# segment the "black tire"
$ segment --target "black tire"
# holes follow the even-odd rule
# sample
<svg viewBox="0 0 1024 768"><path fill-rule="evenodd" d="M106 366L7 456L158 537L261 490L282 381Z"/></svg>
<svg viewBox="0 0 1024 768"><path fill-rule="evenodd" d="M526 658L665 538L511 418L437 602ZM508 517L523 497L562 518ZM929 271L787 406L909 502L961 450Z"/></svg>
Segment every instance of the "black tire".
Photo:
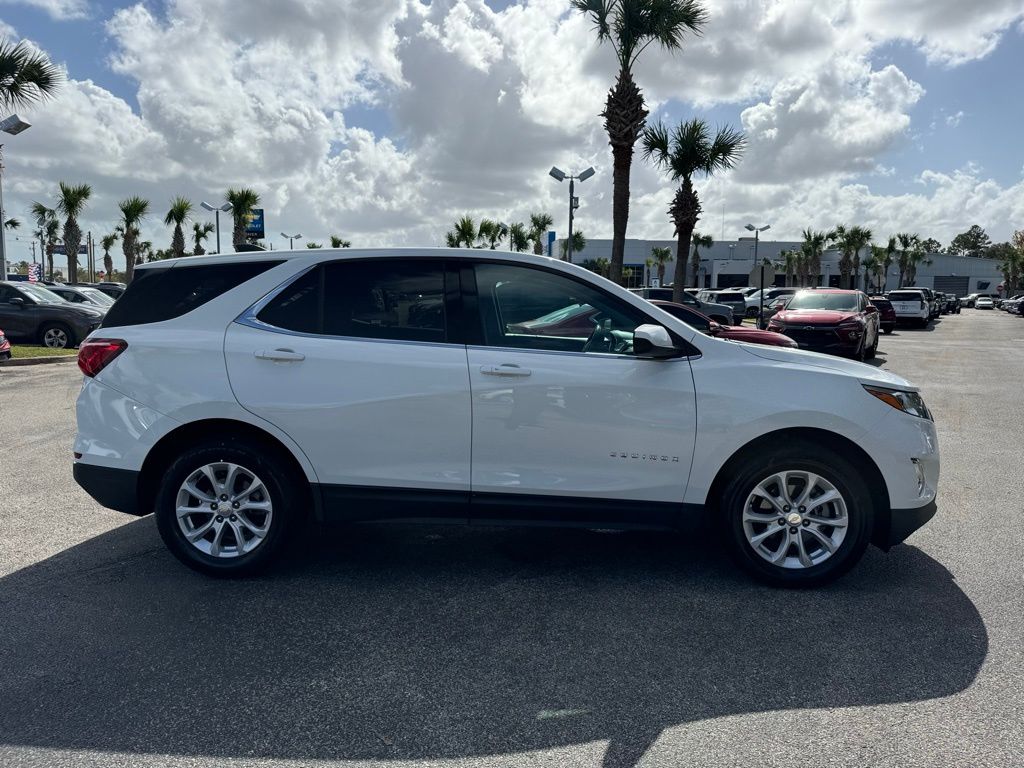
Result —
<svg viewBox="0 0 1024 768"><path fill-rule="evenodd" d="M40 327L39 336L39 340L40 344L46 347L56 349L69 349L75 346L76 339L72 330L68 325L58 322L47 323Z"/></svg>
<svg viewBox="0 0 1024 768"><path fill-rule="evenodd" d="M183 563L200 572L216 577L237 577L254 575L268 568L276 559L304 516L304 501L308 496L304 487L305 479L294 475L287 460L277 452L264 446L230 438L206 440L187 449L167 468L156 496L155 515L159 533L170 551ZM272 507L272 516L262 541L249 552L231 557L216 557L201 551L187 540L178 522L176 511L179 490L189 475L205 465L218 462L229 462L242 466L256 475L266 487ZM234 533L224 533L229 543L234 540Z"/></svg>
<svg viewBox="0 0 1024 768"><path fill-rule="evenodd" d="M883 326L882 330L884 334L890 334L894 331L894 327L890 325L888 325L884 327Z"/></svg>
<svg viewBox="0 0 1024 768"><path fill-rule="evenodd" d="M837 579L859 562L870 540L874 517L874 512L870 494L859 470L842 456L819 444L797 441L766 450L751 460L745 462L738 472L726 485L720 498L721 519L730 551L739 564L754 577L773 586L796 588L816 587ZM835 552L822 561L805 568L788 568L773 564L757 553L747 539L743 521L746 502L755 486L773 474L782 471L813 472L832 484L846 502L847 524L845 536ZM785 535L787 526L780 526L780 535ZM796 531L801 531L806 526L797 526Z"/></svg>

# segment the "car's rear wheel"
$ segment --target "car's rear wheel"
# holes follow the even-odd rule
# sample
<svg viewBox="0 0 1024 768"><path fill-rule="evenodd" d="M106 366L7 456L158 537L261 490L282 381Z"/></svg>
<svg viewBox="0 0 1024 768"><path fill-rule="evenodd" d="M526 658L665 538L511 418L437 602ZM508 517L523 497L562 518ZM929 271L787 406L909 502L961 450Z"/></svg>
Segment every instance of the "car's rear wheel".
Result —
<svg viewBox="0 0 1024 768"><path fill-rule="evenodd" d="M74 338L73 333L69 327L61 323L51 323L43 326L40 330L40 340L43 346L54 349L65 349L74 346Z"/></svg>
<svg viewBox="0 0 1024 768"><path fill-rule="evenodd" d="M777 586L806 587L821 585L841 576L860 560L869 541L873 522L873 509L870 495L859 471L841 456L821 446L808 443L798 443L773 451L751 462L727 484L721 498L721 508L732 552L746 570L761 580Z"/></svg>
<svg viewBox="0 0 1024 768"><path fill-rule="evenodd" d="M211 441L188 449L175 460L165 473L156 498L156 520L161 537L174 555L189 567L215 576L244 576L262 571L273 562L304 511L301 478L293 477L285 462L275 454L241 444L231 439Z"/></svg>

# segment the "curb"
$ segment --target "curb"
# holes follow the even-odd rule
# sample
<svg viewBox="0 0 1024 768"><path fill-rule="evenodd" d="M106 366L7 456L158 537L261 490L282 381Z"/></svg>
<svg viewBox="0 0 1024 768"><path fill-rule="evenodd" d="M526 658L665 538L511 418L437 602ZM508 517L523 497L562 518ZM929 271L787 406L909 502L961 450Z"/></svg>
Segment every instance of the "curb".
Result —
<svg viewBox="0 0 1024 768"><path fill-rule="evenodd" d="M77 362L77 356L70 355L66 356L56 356L28 358L14 358L0 362L0 368L62 363L67 362Z"/></svg>

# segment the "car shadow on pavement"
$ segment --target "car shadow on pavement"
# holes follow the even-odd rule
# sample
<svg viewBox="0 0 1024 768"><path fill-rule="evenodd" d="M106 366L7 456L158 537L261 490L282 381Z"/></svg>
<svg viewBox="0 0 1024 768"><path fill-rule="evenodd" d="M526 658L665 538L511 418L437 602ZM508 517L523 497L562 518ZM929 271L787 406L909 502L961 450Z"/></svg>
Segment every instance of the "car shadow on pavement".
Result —
<svg viewBox="0 0 1024 768"><path fill-rule="evenodd" d="M987 655L988 639L981 617L946 569L914 546L899 546L887 555L872 549L853 573L826 589L789 592L760 586L740 574L720 549L696 535L420 526L359 526L313 535L272 574L253 580L213 580L188 571L162 549L151 518L135 521L0 580L0 744L129 753L292 759L436 759L500 755L607 740L604 767L635 766L666 727L739 713L910 702L955 694L970 685Z"/></svg>

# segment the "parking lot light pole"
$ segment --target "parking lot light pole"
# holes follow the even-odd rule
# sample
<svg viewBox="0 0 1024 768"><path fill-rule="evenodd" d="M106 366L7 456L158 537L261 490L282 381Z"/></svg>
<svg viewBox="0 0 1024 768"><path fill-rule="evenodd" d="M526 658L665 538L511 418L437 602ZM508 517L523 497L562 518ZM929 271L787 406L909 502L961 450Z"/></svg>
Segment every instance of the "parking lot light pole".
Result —
<svg viewBox="0 0 1024 768"><path fill-rule="evenodd" d="M201 202L201 206L204 210L215 212L216 247L218 255L221 251L220 238L219 213L222 211L226 213L232 210L231 204L225 203L220 206L214 206L207 202Z"/></svg>
<svg viewBox="0 0 1024 768"><path fill-rule="evenodd" d="M585 181L594 175L595 171L593 167L589 167L578 175L570 175L565 173L556 167L552 167L548 174L560 182L567 178L570 180L569 191L569 214L567 248L567 261L572 262L573 248L573 231L574 211L579 205L579 201L574 192L574 180Z"/></svg>
<svg viewBox="0 0 1024 768"><path fill-rule="evenodd" d="M2 144L0 144L0 279L4 280L8 278L5 228L3 224L6 220L3 204L2 191L2 176L4 168L2 161ZM0 130L11 135L16 135L32 126L20 118L17 114L13 114L0 121Z"/></svg>
<svg viewBox="0 0 1024 768"><path fill-rule="evenodd" d="M759 310L758 323L763 319L765 282L764 271L764 262L760 263L760 289L759 294L760 306ZM770 225L765 225L759 228L749 223L744 227L749 231L753 231L755 235L754 257L756 263L758 259L758 252L759 236L760 232L768 230Z"/></svg>
<svg viewBox="0 0 1024 768"><path fill-rule="evenodd" d="M295 239L299 239L303 237L301 234L288 235L288 234L282 232L281 236L289 240L289 250L293 250L293 242Z"/></svg>

